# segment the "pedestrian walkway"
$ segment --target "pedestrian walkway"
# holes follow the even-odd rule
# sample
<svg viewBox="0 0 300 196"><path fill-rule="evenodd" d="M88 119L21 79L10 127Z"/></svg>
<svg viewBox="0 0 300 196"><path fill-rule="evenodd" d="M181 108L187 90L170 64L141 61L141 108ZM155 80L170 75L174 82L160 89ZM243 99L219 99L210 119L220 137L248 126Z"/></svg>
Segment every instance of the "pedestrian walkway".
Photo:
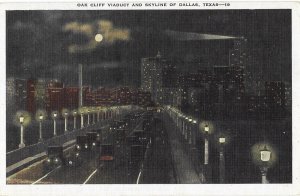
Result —
<svg viewBox="0 0 300 196"><path fill-rule="evenodd" d="M173 163L175 169L177 181L177 183L184 184L196 184L203 183L204 181L204 176L202 173L198 175L190 158L188 154L185 150L184 146L181 141L178 135L177 136L177 131L174 123L172 123L168 117L163 115L163 119L166 129L168 133L169 141L171 148Z"/></svg>

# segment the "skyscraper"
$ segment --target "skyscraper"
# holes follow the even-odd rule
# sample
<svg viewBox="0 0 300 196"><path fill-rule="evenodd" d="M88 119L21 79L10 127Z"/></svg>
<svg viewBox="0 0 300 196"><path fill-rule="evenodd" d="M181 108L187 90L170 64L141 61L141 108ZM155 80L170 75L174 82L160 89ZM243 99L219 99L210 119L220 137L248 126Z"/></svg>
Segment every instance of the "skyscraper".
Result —
<svg viewBox="0 0 300 196"><path fill-rule="evenodd" d="M163 99L162 82L162 78L163 68L166 64L166 60L162 58L160 52L158 52L158 53L155 57L143 58L141 61L141 86L142 90L146 92L150 92L154 101L158 103L161 103Z"/></svg>

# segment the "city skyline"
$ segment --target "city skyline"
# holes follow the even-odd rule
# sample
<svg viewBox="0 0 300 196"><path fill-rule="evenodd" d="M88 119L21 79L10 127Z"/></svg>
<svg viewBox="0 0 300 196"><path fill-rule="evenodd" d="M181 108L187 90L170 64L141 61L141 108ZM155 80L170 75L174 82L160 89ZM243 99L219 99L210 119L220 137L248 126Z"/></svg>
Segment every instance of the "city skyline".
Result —
<svg viewBox="0 0 300 196"><path fill-rule="evenodd" d="M237 37L245 37L248 41L248 46L250 62L247 68L256 76L260 73L265 73L263 78L257 77L261 80L280 80L290 82L291 76L291 44L289 10L248 10L192 11L75 11L7 11L7 76L29 77L33 75L49 78L61 78L71 85L77 83L76 71L78 62L82 62L85 66L84 78L92 85L98 86L127 85L136 86L140 81L140 58L155 56L158 50L168 59L172 60L176 67L182 70L207 67L208 66L223 65L227 63L227 50L232 47L230 40ZM91 34L96 34L98 30L103 33L114 32L118 36L110 37L108 41L92 46L88 46ZM81 50L74 50L74 43L83 46ZM216 35L229 36L224 38L219 36L218 40L214 40ZM180 18L168 17L171 15L180 15ZM62 40L57 43L53 40ZM30 36L32 32L36 36ZM106 77L110 74L114 77Z"/></svg>

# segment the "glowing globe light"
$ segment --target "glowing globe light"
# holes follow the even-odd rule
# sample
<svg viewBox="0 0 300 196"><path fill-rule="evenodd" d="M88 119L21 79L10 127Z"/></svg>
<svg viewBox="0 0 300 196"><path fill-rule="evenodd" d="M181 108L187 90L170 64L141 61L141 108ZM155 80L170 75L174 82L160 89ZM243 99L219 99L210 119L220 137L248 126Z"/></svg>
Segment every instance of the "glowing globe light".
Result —
<svg viewBox="0 0 300 196"><path fill-rule="evenodd" d="M224 143L226 142L226 138L224 137L220 137L219 139L219 143L223 144Z"/></svg>
<svg viewBox="0 0 300 196"><path fill-rule="evenodd" d="M260 156L261 154L260 158L261 156L261 161L266 162L268 162L270 160L271 156L271 151L269 151L266 147L266 145L263 150L260 151Z"/></svg>
<svg viewBox="0 0 300 196"><path fill-rule="evenodd" d="M204 131L208 133L209 131L209 126L206 124L204 128Z"/></svg>
<svg viewBox="0 0 300 196"><path fill-rule="evenodd" d="M22 114L19 118L20 122L20 124L23 124L24 122L24 116Z"/></svg>

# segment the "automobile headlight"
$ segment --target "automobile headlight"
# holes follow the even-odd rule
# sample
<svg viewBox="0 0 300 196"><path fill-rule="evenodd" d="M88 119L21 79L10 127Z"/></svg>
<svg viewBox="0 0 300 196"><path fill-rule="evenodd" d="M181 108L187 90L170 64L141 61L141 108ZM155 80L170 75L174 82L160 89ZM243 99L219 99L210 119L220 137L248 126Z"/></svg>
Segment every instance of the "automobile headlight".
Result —
<svg viewBox="0 0 300 196"><path fill-rule="evenodd" d="M73 162L71 161L69 161L69 163L71 166Z"/></svg>
<svg viewBox="0 0 300 196"><path fill-rule="evenodd" d="M94 142L91 144L94 146L97 144Z"/></svg>
<svg viewBox="0 0 300 196"><path fill-rule="evenodd" d="M89 145L85 144L85 148L88 148L88 146Z"/></svg>
<svg viewBox="0 0 300 196"><path fill-rule="evenodd" d="M75 148L80 149L80 146L78 145L75 146L77 147Z"/></svg>
<svg viewBox="0 0 300 196"><path fill-rule="evenodd" d="M47 162L50 163L51 161L50 157L49 159L48 157Z"/></svg>
<svg viewBox="0 0 300 196"><path fill-rule="evenodd" d="M79 153L76 153L76 157L80 156L79 155Z"/></svg>
<svg viewBox="0 0 300 196"><path fill-rule="evenodd" d="M99 135L101 134L97 134L97 137L101 136Z"/></svg>
<svg viewBox="0 0 300 196"><path fill-rule="evenodd" d="M58 158L55 158L54 162L55 161L56 164L59 160L58 159Z"/></svg>

